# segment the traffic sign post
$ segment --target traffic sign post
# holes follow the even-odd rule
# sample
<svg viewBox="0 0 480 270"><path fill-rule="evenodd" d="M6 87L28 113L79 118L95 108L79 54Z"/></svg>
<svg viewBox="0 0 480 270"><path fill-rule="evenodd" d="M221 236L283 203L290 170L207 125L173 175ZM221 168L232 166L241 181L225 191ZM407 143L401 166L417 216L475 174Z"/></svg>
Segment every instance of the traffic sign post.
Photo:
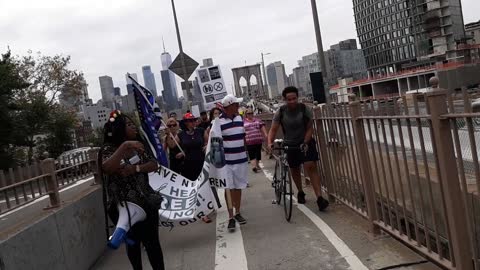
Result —
<svg viewBox="0 0 480 270"><path fill-rule="evenodd" d="M200 64L183 52L181 52L175 59L169 67L169 71L170 70L186 81L187 81L194 72L199 65ZM183 57L184 67L182 64L182 56Z"/></svg>

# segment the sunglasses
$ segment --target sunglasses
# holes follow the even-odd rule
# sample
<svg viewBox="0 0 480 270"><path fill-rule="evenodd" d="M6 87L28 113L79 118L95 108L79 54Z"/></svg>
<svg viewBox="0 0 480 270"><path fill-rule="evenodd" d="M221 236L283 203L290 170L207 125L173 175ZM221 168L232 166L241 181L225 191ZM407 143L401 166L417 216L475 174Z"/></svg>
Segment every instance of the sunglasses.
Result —
<svg viewBox="0 0 480 270"><path fill-rule="evenodd" d="M247 112L249 113L245 113L248 115L253 115L253 112Z"/></svg>
<svg viewBox="0 0 480 270"><path fill-rule="evenodd" d="M176 127L178 125L172 124L174 125L167 125L167 127L172 128L172 127Z"/></svg>

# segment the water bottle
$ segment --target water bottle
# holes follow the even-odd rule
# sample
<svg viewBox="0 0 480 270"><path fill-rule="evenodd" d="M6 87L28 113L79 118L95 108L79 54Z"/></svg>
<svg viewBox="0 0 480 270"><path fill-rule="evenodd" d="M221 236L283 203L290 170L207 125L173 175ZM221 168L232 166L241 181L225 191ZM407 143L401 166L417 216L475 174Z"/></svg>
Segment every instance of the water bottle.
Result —
<svg viewBox="0 0 480 270"><path fill-rule="evenodd" d="M216 168L220 168L224 167L226 163L225 158L225 156L223 144L223 139L219 137L212 137L211 140L211 158L212 163Z"/></svg>

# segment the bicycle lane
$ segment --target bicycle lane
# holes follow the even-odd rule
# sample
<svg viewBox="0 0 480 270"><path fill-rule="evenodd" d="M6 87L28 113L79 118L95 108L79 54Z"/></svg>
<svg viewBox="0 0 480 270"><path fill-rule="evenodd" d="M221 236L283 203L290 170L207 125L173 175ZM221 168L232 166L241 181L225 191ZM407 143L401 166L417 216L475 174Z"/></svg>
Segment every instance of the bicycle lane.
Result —
<svg viewBox="0 0 480 270"><path fill-rule="evenodd" d="M274 192L270 181L274 165L273 161L266 160L262 171L256 174L250 171L249 177L251 187L246 190L242 200L243 206L242 214L249 222L242 227L242 232L249 270L280 269L307 269L367 269L365 268L352 268L323 234L319 230L311 220L294 205L291 222L285 221L283 204L279 205L272 203L274 199Z"/></svg>
<svg viewBox="0 0 480 270"><path fill-rule="evenodd" d="M326 213L319 212L315 202L315 197L311 187L304 187L307 197L307 204L298 206L294 200L292 219L290 223L285 220L284 215L283 205L275 205L271 203L274 198L274 193L271 183L275 162L267 159L262 162L263 172L252 176L253 185L245 197L245 217L248 213L249 223L242 230L248 261L249 270L256 269L320 269L377 269L390 268L399 269L438 270L440 269L409 249L401 243L387 235L372 237L368 232L368 222L342 204L332 204ZM408 267L400 267L400 265L414 264Z"/></svg>

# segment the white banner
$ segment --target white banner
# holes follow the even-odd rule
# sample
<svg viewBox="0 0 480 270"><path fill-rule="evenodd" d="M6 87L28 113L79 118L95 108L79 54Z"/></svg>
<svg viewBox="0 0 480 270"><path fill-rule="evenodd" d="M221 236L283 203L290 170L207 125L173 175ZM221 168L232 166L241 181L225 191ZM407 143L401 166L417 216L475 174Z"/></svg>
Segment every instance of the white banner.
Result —
<svg viewBox="0 0 480 270"><path fill-rule="evenodd" d="M205 164L201 179L198 179L194 181L187 179L180 175L166 168L162 168L159 174L157 173L150 175L150 184L152 188L160 192L163 197L163 201L159 210L160 226L172 228L176 226L185 226L199 220L218 208L217 202L211 188L207 171L209 164Z"/></svg>
<svg viewBox="0 0 480 270"><path fill-rule="evenodd" d="M189 224L194 223L218 208L219 201L214 194L212 188L228 188L232 184L224 176L224 168L216 168L212 163L211 144L212 138L221 138L221 130L218 121L214 120L212 126L210 133L210 138L206 150L206 156L202 172L196 180L192 181L174 172L167 168L162 167L159 173L153 173L149 175L150 184L153 189L159 191L162 195L164 200L159 211L160 219L160 226L174 229L175 226L185 226Z"/></svg>
<svg viewBox="0 0 480 270"><path fill-rule="evenodd" d="M203 68L197 70L197 76L200 89L202 93L204 106L206 110L209 110L216 106L214 104L219 102L227 95L227 91L225 83L221 73L220 66L219 65Z"/></svg>

